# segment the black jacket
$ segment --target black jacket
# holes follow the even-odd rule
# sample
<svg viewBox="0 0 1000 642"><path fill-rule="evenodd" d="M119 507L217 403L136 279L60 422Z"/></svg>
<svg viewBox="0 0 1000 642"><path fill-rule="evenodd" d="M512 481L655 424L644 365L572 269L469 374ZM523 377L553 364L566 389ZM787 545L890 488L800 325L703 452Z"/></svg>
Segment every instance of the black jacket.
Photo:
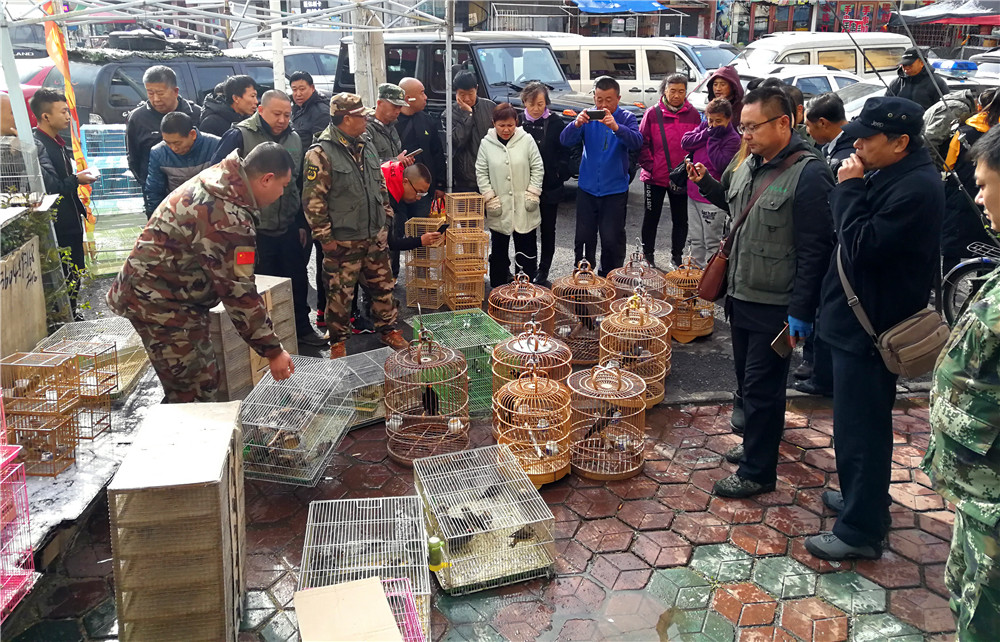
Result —
<svg viewBox="0 0 1000 642"><path fill-rule="evenodd" d="M475 166L481 141L492 126L492 114L497 104L488 99L479 97L471 113L464 110L454 101L452 108L452 126L453 192L479 192ZM441 134L446 135L446 112L441 114ZM447 149L446 143L443 148Z"/></svg>
<svg viewBox="0 0 1000 642"><path fill-rule="evenodd" d="M569 167L570 154L568 149L562 146L559 137L565 126L561 117L551 111L546 118L533 121L528 121L522 114L521 122L522 128L534 139L542 157L544 166L544 175L542 188L541 203L559 203L562 199L564 182L570 176Z"/></svg>
<svg viewBox="0 0 1000 642"><path fill-rule="evenodd" d="M916 76L906 76L901 67L897 71L898 77L890 84L886 95L909 99L921 105L925 111L950 91L945 80L931 71L926 65ZM935 83L940 91L935 87Z"/></svg>
<svg viewBox="0 0 1000 642"><path fill-rule="evenodd" d="M146 181L149 156L151 148L163 140L160 131L160 125L164 115L151 107L147 101L136 107L127 117L126 132L126 145L128 166L133 175L140 185L144 186ZM196 125L199 121L202 114L201 108L195 104L179 96L177 111L188 114Z"/></svg>
<svg viewBox="0 0 1000 642"><path fill-rule="evenodd" d="M944 192L939 174L925 149L920 149L891 166L869 174L863 179L850 179L835 187L830 198L835 227L841 247L846 274L877 334L882 332L927 306L935 274L939 267L939 245L944 198ZM819 330L822 340L841 349L860 354L872 353L875 347L849 307L839 277L834 254L823 283Z"/></svg>
<svg viewBox="0 0 1000 642"><path fill-rule="evenodd" d="M212 95L207 95L204 102L204 110L200 118L199 129L204 132L210 133L221 137L230 129L232 125L247 118L239 114L229 105Z"/></svg>
<svg viewBox="0 0 1000 642"><path fill-rule="evenodd" d="M310 98L301 106L293 103L292 108L292 121L291 126L301 139L303 150L308 150L312 143L314 136L323 131L330 123L330 99L316 90Z"/></svg>
<svg viewBox="0 0 1000 642"><path fill-rule="evenodd" d="M72 153L68 147L61 145L54 139L35 127L33 133L35 139L41 146L45 159L40 158L44 185L47 193L62 195L56 206L57 213L54 225L59 246L68 246L74 237L82 237L84 232L83 221L86 211L78 194L79 183L75 173L75 164Z"/></svg>
<svg viewBox="0 0 1000 642"><path fill-rule="evenodd" d="M827 161L835 178L841 164L855 152L854 144L857 139L843 132L833 143L822 146L822 150L824 157Z"/></svg>
<svg viewBox="0 0 1000 642"><path fill-rule="evenodd" d="M961 144L959 153L953 172L949 173L945 185L945 207L942 222L941 254L949 260L946 270L958 259L971 257L972 253L968 251L968 245L974 242L991 243L989 235L985 228L982 208L969 201L974 199L978 191L975 178L975 165L970 152L971 148L984 134L971 125L962 124L958 129Z"/></svg>
<svg viewBox="0 0 1000 642"><path fill-rule="evenodd" d="M437 120L428 115L424 110L410 116L400 113L396 123L396 129L400 138L402 149L412 152L417 149L423 149L422 153L415 157L416 162L423 164L430 170L432 178L431 183L431 191L438 190L447 191L447 162L442 138Z"/></svg>

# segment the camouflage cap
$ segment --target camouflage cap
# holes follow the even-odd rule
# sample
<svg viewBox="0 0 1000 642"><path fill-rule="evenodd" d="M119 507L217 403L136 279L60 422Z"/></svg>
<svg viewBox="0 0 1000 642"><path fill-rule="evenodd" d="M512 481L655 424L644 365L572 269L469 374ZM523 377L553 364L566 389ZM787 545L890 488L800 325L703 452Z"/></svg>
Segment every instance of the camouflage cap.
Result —
<svg viewBox="0 0 1000 642"><path fill-rule="evenodd" d="M331 116L342 116L346 115L371 116L375 111L364 106L361 97L355 94L346 92L341 92L332 97L330 103L330 112Z"/></svg>
<svg viewBox="0 0 1000 642"><path fill-rule="evenodd" d="M379 85L378 90L378 99L386 101L396 106L402 107L407 106L405 95L405 91L397 85L389 83L384 83Z"/></svg>

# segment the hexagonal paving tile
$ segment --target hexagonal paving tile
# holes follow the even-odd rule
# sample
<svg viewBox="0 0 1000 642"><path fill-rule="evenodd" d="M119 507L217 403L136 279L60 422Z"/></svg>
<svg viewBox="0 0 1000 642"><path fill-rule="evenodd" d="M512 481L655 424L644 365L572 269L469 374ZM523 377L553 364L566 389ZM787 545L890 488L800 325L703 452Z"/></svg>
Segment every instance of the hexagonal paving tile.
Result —
<svg viewBox="0 0 1000 642"><path fill-rule="evenodd" d="M639 476L624 480L611 481L607 483L606 488L619 497L624 500L647 499L654 496L659 487L653 480L643 476Z"/></svg>
<svg viewBox="0 0 1000 642"><path fill-rule="evenodd" d="M886 590L873 583L855 572L840 572L821 576L818 581L816 594L851 615L878 613L886 610Z"/></svg>
<svg viewBox="0 0 1000 642"><path fill-rule="evenodd" d="M765 509L752 499L734 499L718 497L713 497L710 502L708 511L727 522L733 524L754 523L761 522Z"/></svg>
<svg viewBox="0 0 1000 642"><path fill-rule="evenodd" d="M937 493L914 482L907 482L903 483L894 483L890 485L889 493L893 500L914 511L927 511L940 510L944 508L944 501Z"/></svg>
<svg viewBox="0 0 1000 642"><path fill-rule="evenodd" d="M669 528L675 516L674 510L657 501L649 499L626 501L617 514L619 519L637 530L661 530Z"/></svg>
<svg viewBox="0 0 1000 642"><path fill-rule="evenodd" d="M575 536L575 540L595 552L601 553L606 552L619 552L627 550L631 544L634 536L633 529L615 517L584 522Z"/></svg>
<svg viewBox="0 0 1000 642"><path fill-rule="evenodd" d="M789 554L792 558L819 573L826 573L844 570L851 567L851 562L831 562L817 558L807 551L804 544L805 537L790 539Z"/></svg>
<svg viewBox="0 0 1000 642"><path fill-rule="evenodd" d="M761 626L773 623L777 605L774 598L753 584L749 582L722 586L716 590L713 602L713 608L736 626Z"/></svg>
<svg viewBox="0 0 1000 642"><path fill-rule="evenodd" d="M671 484L661 487L657 494L657 499L669 508L682 511L705 511L712 497L707 493L690 485Z"/></svg>
<svg viewBox="0 0 1000 642"><path fill-rule="evenodd" d="M558 574L577 573L585 571L589 562L593 555L591 551L574 540L558 540L555 544L556 551L555 570Z"/></svg>
<svg viewBox="0 0 1000 642"><path fill-rule="evenodd" d="M646 533L639 533L632 545L631 551L653 567L662 568L686 565L692 556L692 546L677 534L667 531L657 531Z"/></svg>
<svg viewBox="0 0 1000 642"><path fill-rule="evenodd" d="M786 629L800 638L808 642L818 641L840 642L847 639L848 631L848 618L842 611L827 603L815 597L783 603L781 625Z"/></svg>
<svg viewBox="0 0 1000 642"><path fill-rule="evenodd" d="M836 471L836 467L835 452L833 448L819 448L807 451L803 458L803 463L810 465L817 469L828 473L832 473Z"/></svg>
<svg viewBox="0 0 1000 642"><path fill-rule="evenodd" d="M923 588L893 591L890 596L890 611L901 620L915 626L921 630L928 633L950 632L955 630L955 622L947 600Z"/></svg>
<svg viewBox="0 0 1000 642"><path fill-rule="evenodd" d="M727 583L743 582L749 578L752 564L752 559L750 555L736 547L729 544L717 544L698 547L694 552L689 566L713 581Z"/></svg>
<svg viewBox="0 0 1000 642"><path fill-rule="evenodd" d="M786 429L782 436L783 440L801 448L806 449L822 448L829 447L831 443L831 437L826 434L810 428L801 428L797 429Z"/></svg>
<svg viewBox="0 0 1000 642"><path fill-rule="evenodd" d="M752 580L769 593L782 600L809 597L815 594L817 578L817 573L800 563L789 557L773 557L757 560L752 575Z"/></svg>
<svg viewBox="0 0 1000 642"><path fill-rule="evenodd" d="M692 470L672 461L665 461L647 461L644 468L646 476L662 484L684 484L688 482L692 474Z"/></svg>
<svg viewBox="0 0 1000 642"><path fill-rule="evenodd" d="M781 506L768 509L764 519L764 523L789 536L811 535L819 532L821 527L821 520L817 515L799 506Z"/></svg>
<svg viewBox="0 0 1000 642"><path fill-rule="evenodd" d="M618 509L621 500L604 488L581 488L574 491L564 504L585 519L596 519L614 516Z"/></svg>
<svg viewBox="0 0 1000 642"><path fill-rule="evenodd" d="M763 524L751 524L749 525L739 525L732 528L730 535L731 541L742 549L755 556L774 555L780 555L786 553L788 539L785 535Z"/></svg>
<svg viewBox="0 0 1000 642"><path fill-rule="evenodd" d="M705 448L688 448L677 451L674 461L695 470L716 468L723 460L721 455Z"/></svg>
<svg viewBox="0 0 1000 642"><path fill-rule="evenodd" d="M950 541L952 537L954 522L954 512L945 510L922 513L917 516L917 523L919 528L946 541Z"/></svg>
<svg viewBox="0 0 1000 642"><path fill-rule="evenodd" d="M579 575L574 576L562 577L555 578L545 589L544 596L552 602L562 614L571 617L576 615L585 616L598 610L606 598L606 591L589 578Z"/></svg>
<svg viewBox="0 0 1000 642"><path fill-rule="evenodd" d="M674 568L663 570L655 570L645 591L661 600L665 605L675 607L679 609L699 609L706 608L710 601L712 588L704 578L688 568Z"/></svg>
<svg viewBox="0 0 1000 642"><path fill-rule="evenodd" d="M890 548L901 555L921 564L945 562L948 558L950 543L922 530L913 529L893 530L889 535L889 544Z"/></svg>
<svg viewBox="0 0 1000 642"><path fill-rule="evenodd" d="M750 627L740 629L739 642L799 642L796 638L780 627L768 626L763 627Z"/></svg>
<svg viewBox="0 0 1000 642"><path fill-rule="evenodd" d="M494 619L494 626L501 635L507 640L537 639L541 633L551 627L554 608L538 600L509 603L499 611Z"/></svg>
<svg viewBox="0 0 1000 642"><path fill-rule="evenodd" d="M643 561L631 553L613 553L600 556L596 559L590 573L592 577L606 587L613 590L634 590L644 588L652 572L651 568Z"/></svg>
<svg viewBox="0 0 1000 642"><path fill-rule="evenodd" d="M666 631L666 639L671 640L679 639L704 640L708 642L732 642L735 638L735 630L732 624L719 614L711 611L680 611L673 614L672 620L662 630L663 618L661 618L661 624L657 626L657 631Z"/></svg>
<svg viewBox="0 0 1000 642"><path fill-rule="evenodd" d="M727 541L729 533L729 526L717 517L707 512L698 512L696 513L684 513L677 516L673 522L672 530L682 535L695 545L719 543Z"/></svg>
<svg viewBox="0 0 1000 642"><path fill-rule="evenodd" d="M863 615L856 618L853 623L851 642L923 642L924 638L923 634L913 627L886 613L870 615Z"/></svg>
<svg viewBox="0 0 1000 642"><path fill-rule="evenodd" d="M915 587L920 585L920 574L918 566L887 549L879 560L859 560L855 567L858 573L886 588L892 589L897 588Z"/></svg>

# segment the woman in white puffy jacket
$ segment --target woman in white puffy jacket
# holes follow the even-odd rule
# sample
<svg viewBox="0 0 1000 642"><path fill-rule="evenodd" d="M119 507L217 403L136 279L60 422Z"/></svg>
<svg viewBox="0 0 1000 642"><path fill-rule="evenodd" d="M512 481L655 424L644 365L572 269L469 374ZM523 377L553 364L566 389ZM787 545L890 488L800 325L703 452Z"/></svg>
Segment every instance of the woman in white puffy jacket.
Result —
<svg viewBox="0 0 1000 642"><path fill-rule="evenodd" d="M476 165L478 187L485 200L486 223L491 232L490 275L490 287L497 287L511 281L509 252L511 235L513 237L516 269L523 272L532 280L535 276L537 265L537 251L536 230L540 224L539 202L544 174L543 160L534 139L517 125L517 113L509 103L501 103L493 110L493 126L480 144Z"/></svg>

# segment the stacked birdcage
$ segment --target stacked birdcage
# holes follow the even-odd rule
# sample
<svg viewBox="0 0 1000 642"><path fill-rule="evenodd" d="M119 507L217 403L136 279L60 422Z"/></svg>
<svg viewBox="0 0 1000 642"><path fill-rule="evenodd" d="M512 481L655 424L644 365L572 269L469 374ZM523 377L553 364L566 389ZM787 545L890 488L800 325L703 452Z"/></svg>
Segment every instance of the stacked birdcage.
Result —
<svg viewBox="0 0 1000 642"><path fill-rule="evenodd" d="M336 359L347 367L337 386L336 393L355 409L354 420L349 426L349 430L380 421L385 418L384 390L385 362L394 351L389 346Z"/></svg>
<svg viewBox="0 0 1000 642"><path fill-rule="evenodd" d="M373 577L382 578L391 606L395 602L389 591L405 593L403 584L385 581L403 579L409 582L424 638L430 640L430 603L431 589L428 562L428 544L421 501L417 495L412 496L316 501L310 502L299 576L298 590L322 587ZM407 625L404 637L412 634L412 627Z"/></svg>
<svg viewBox="0 0 1000 642"><path fill-rule="evenodd" d="M417 339L406 348L390 355L385 364L384 388L386 413L387 449L391 458L401 464L410 465L417 458L464 450L469 446L469 402L467 364L462 354L435 341L433 333L426 328L422 328Z"/></svg>
<svg viewBox="0 0 1000 642"><path fill-rule="evenodd" d="M652 298L640 284L634 288L634 294L639 296L642 300L646 310L649 314L661 320L667 327L669 332L672 325L673 306L663 300ZM632 293L627 296L617 299L611 303L610 310L612 314L619 313L628 308L632 299Z"/></svg>
<svg viewBox="0 0 1000 642"><path fill-rule="evenodd" d="M494 394L505 384L517 379L532 366L546 377L555 381L564 382L572 371L572 352L566 344L546 334L537 322L527 322L525 332L497 344L492 355L493 389Z"/></svg>
<svg viewBox="0 0 1000 642"><path fill-rule="evenodd" d="M481 307L485 296L486 257L488 252L489 236L485 231L484 202L479 193L455 193L445 195L445 211L448 228L446 232L445 294L447 306L452 310Z"/></svg>
<svg viewBox="0 0 1000 642"><path fill-rule="evenodd" d="M80 128L81 150L89 167L100 171L100 177L91 185L91 207L98 216L105 214L119 214L125 212L142 212L144 207L142 187L129 171L125 125L84 125Z"/></svg>
<svg viewBox="0 0 1000 642"><path fill-rule="evenodd" d="M669 372L671 352L669 329L661 320L650 314L642 297L633 294L629 305L621 312L608 315L601 327L600 350L600 365L616 364L626 371L639 375L646 383L645 399L647 410L662 401L665 393L664 379Z"/></svg>
<svg viewBox="0 0 1000 642"><path fill-rule="evenodd" d="M556 555L554 537L555 518L507 445L495 445L461 452L420 459L414 462L414 481L417 491L425 505L429 533L443 541L443 565L435 573L442 588L451 595L458 595L496 587L550 574Z"/></svg>
<svg viewBox="0 0 1000 642"><path fill-rule="evenodd" d="M118 365L117 350L114 343L104 343L68 340L62 340L42 350L47 353L74 355L77 359L80 375L80 401L77 416L79 438L91 440L111 428L111 394L118 390Z"/></svg>
<svg viewBox="0 0 1000 642"><path fill-rule="evenodd" d="M0 622L1 624L33 586L36 578L34 568L33 547L29 530L29 508L24 465L18 462L20 447L15 445L6 445L6 427L3 402L0 397Z"/></svg>
<svg viewBox="0 0 1000 642"><path fill-rule="evenodd" d="M500 342L511 339L511 334L479 308L456 311L416 316L415 331L419 339L419 328L426 328L431 331L437 342L461 353L465 358L469 380L469 415L487 415L492 407L492 387L491 356L495 346Z"/></svg>
<svg viewBox="0 0 1000 642"><path fill-rule="evenodd" d="M640 245L631 255L629 259L622 267L611 270L607 277L617 291L617 296L621 298L630 296L637 285L641 285L652 298L664 300L666 291L666 280L663 273L648 263L645 259Z"/></svg>
<svg viewBox="0 0 1000 642"><path fill-rule="evenodd" d="M297 356L293 356L294 376L277 382L268 373L254 388L241 405L240 417L243 430L245 477L315 487L329 458L354 420L354 405L335 392L348 371L343 361Z"/></svg>
<svg viewBox="0 0 1000 642"><path fill-rule="evenodd" d="M406 306L411 307L419 307L429 309L438 309L444 304L444 291L443 282L445 259L445 244L441 242L433 246L421 246L409 251L406 262ZM431 218L415 217L405 221L405 236L418 238L425 234L435 232L445 223L441 218Z"/></svg>
<svg viewBox="0 0 1000 642"><path fill-rule="evenodd" d="M109 316L99 319L68 323L35 346L35 352L44 352L64 341L76 341L100 344L114 344L117 357L117 388L110 392L111 400L128 395L150 364L149 360L141 339L130 322L122 317Z"/></svg>
<svg viewBox="0 0 1000 642"><path fill-rule="evenodd" d="M616 291L609 281L593 272L587 259L582 259L571 275L559 278L553 282L552 291L555 301L555 336L566 343L573 352L573 365L589 365L597 363L599 355L599 347L600 325L610 310L610 305L616 296Z"/></svg>
<svg viewBox="0 0 1000 642"><path fill-rule="evenodd" d="M0 208L17 207L34 207L40 204L45 192L37 150L33 140L27 146L16 136L0 136Z"/></svg>
<svg viewBox="0 0 1000 642"><path fill-rule="evenodd" d="M552 293L549 289L531 283L526 274L519 272L511 283L491 289L488 310L489 315L514 335L522 333L525 329L525 324L535 320L544 331L551 334L553 332L555 315L555 300Z"/></svg>
<svg viewBox="0 0 1000 642"><path fill-rule="evenodd" d="M508 446L533 484L537 486L556 481L568 474L570 469L569 433L570 411L570 392L564 383L549 379L531 363L528 370L516 380L505 384L494 394L494 428L499 444Z"/></svg>
<svg viewBox="0 0 1000 642"><path fill-rule="evenodd" d="M14 353L0 360L0 377L7 416L9 442L21 446L20 459L25 465L26 474L36 476L57 476L75 462L78 434L77 412L80 401L80 381L78 361L74 355L38 353Z"/></svg>
<svg viewBox="0 0 1000 642"><path fill-rule="evenodd" d="M698 337L711 334L714 329L714 303L698 298L698 285L703 273L694 263L689 255L679 268L667 274L666 301L673 306L671 337L682 343L687 343Z"/></svg>
<svg viewBox="0 0 1000 642"><path fill-rule="evenodd" d="M571 438L571 462L573 472L585 478L604 481L624 479L640 474L644 461L645 411L645 383L641 377L614 366L596 366L573 374L566 380L572 395Z"/></svg>

